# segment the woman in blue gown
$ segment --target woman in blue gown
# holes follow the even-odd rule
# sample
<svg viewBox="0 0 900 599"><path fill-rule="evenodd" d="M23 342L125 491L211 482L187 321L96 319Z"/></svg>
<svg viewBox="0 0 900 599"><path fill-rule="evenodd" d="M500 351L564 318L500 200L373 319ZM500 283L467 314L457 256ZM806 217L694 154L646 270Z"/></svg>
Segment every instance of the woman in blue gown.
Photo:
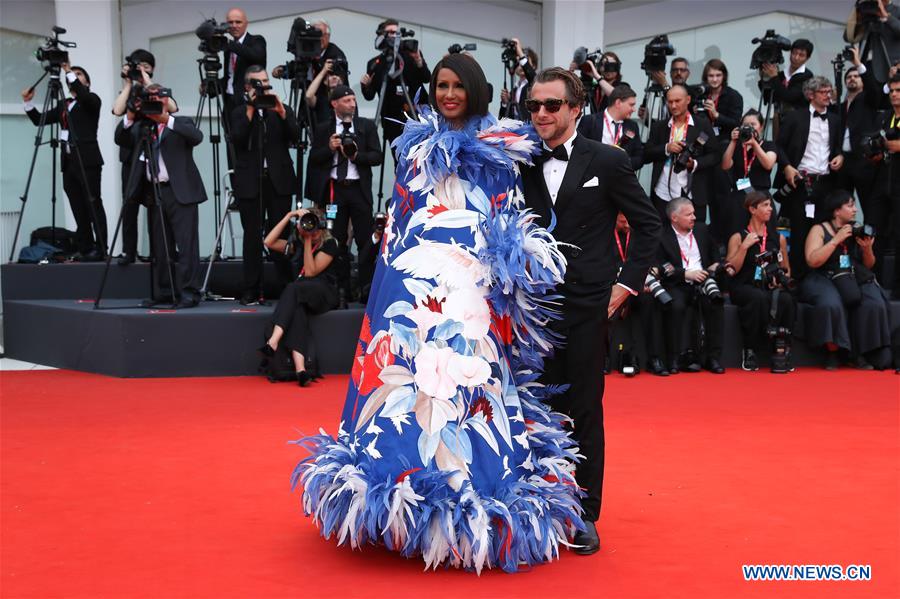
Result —
<svg viewBox="0 0 900 599"><path fill-rule="evenodd" d="M468 55L450 54L436 64L431 81L431 107L423 107L418 119L411 119L396 142L398 169L389 218L353 365L350 385L336 438L323 434L296 441L312 453L295 468L291 482L302 489L302 504L324 536L355 547L379 543L406 556L423 556L426 567L451 566L480 570L497 566L507 571L553 559L581 526L579 493L574 476L577 448L564 427L567 417L549 410L543 401L552 390L537 384L544 358L556 342L546 325L554 317L552 289L563 280L565 261L548 232L534 224L534 215L522 209L519 168L541 151L534 130L510 119L499 122L488 114L489 88L479 64Z"/></svg>

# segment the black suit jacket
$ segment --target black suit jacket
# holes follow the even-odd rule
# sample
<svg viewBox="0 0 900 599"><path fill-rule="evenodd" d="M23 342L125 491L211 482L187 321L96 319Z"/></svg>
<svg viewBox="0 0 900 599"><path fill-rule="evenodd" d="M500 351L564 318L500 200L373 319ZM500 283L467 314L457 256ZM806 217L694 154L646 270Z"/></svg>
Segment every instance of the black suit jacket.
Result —
<svg viewBox="0 0 900 599"><path fill-rule="evenodd" d="M240 199L256 198L258 194L259 154L258 138L260 126L265 123L264 134L263 154L272 184L278 195L291 195L296 191L297 180L293 161L290 155L290 144L299 140L300 130L297 120L291 108L285 105L286 115L284 119L272 110L265 110L262 122L256 115L251 122L246 115L247 105L239 105L231 111L231 137L235 151L235 173L233 179L235 196Z"/></svg>
<svg viewBox="0 0 900 599"><path fill-rule="evenodd" d="M685 269L676 235L671 223L664 224L657 251L657 266L668 262L675 267L675 271L663 280L664 286L669 286L685 283L684 275ZM719 261L713 240L708 231L707 227L704 223L696 222L693 231L694 239L700 252L702 267L706 268Z"/></svg>
<svg viewBox="0 0 900 599"><path fill-rule="evenodd" d="M233 97L242 97L244 89L244 78L247 67L253 65L266 66L267 52L264 36L247 33L243 43L233 40L229 41L224 53L224 75L220 80L222 92L227 95L227 85L230 68L230 63L232 54L236 55L233 85Z"/></svg>
<svg viewBox="0 0 900 599"><path fill-rule="evenodd" d="M305 192L306 197L320 206L327 204L329 200L330 171L333 163L334 153L329 148L330 137L336 132L336 119L317 125L308 159ZM359 173L362 191L368 202L372 203L372 167L380 165L382 161L381 146L374 121L361 117L353 117L353 127L357 137L358 151L354 163Z"/></svg>
<svg viewBox="0 0 900 599"><path fill-rule="evenodd" d="M633 170L638 171L644 163L644 146L641 140L639 126L634 120L625 120L622 124L622 132L618 146L628 154ZM578 133L588 138L602 143L605 111L586 115L578 123Z"/></svg>
<svg viewBox="0 0 900 599"><path fill-rule="evenodd" d="M506 105L502 105L498 114L499 118L509 118L527 122L531 122L531 114L527 109L525 105L526 100L529 98L530 92L536 73L530 62L527 61L523 67L526 83L522 89L519 101L515 102L514 96L516 88L509 90L510 96L510 102ZM515 84L518 85L518 80Z"/></svg>
<svg viewBox="0 0 900 599"><path fill-rule="evenodd" d="M785 115L781 122L778 138L776 142L779 168L774 181L774 188L780 188L785 184L784 168L789 165L798 168L806 149L809 133L811 116L807 105L803 110L795 110ZM833 111L827 111L827 118L829 129L829 160L841 154L842 133L839 116Z"/></svg>
<svg viewBox="0 0 900 599"><path fill-rule="evenodd" d="M792 76L787 86L785 84L786 77L784 71L779 71L778 75L771 83L770 91L765 92L770 95L775 102L782 104L782 111L786 108L789 110L800 110L804 109L808 102L803 92L803 84L814 76L812 72L808 68L803 72ZM761 81L758 85L763 90L763 85Z"/></svg>
<svg viewBox="0 0 900 599"><path fill-rule="evenodd" d="M77 143L83 164L86 168L102 166L104 163L97 140L98 123L101 109L101 99L93 93L77 79L69 87L75 95L75 103L66 118L70 132L70 140ZM68 109L66 104L60 104L56 110L47 111L45 124L61 123L63 112ZM74 157L64 147L60 153L62 170L66 170L71 163L75 167ZM35 126L39 126L42 113L35 108L30 110L26 113Z"/></svg>
<svg viewBox="0 0 900 599"><path fill-rule="evenodd" d="M718 117L711 124L719 130L718 139L726 145L730 139L731 131L740 125L743 114L743 98L740 93L728 86L724 86L720 95L717 107Z"/></svg>
<svg viewBox="0 0 900 599"><path fill-rule="evenodd" d="M565 282L557 289L564 297L563 321L559 324L563 328L587 319L606 309L613 284L619 282L635 291L641 291L647 270L653 261L660 225L658 215L638 182L626 153L619 148L605 145L578 135L557 198L556 205L552 204L540 164L522 169L524 195L527 206L539 215L539 225L549 228L554 215L557 224L551 232L557 241L572 245L561 248L567 259ZM617 217L620 211L628 218L632 231L628 260L616 279L616 250L613 236ZM583 186L596 180L597 185Z"/></svg>
<svg viewBox="0 0 900 599"><path fill-rule="evenodd" d="M692 202L698 206L706 206L713 194L712 185L712 174L720 161L721 157L718 141L708 119L702 115L693 115L694 125L688 127L685 151L699 136L702 131L708 135L708 140L696 160L697 166L694 172L688 176ZM644 149L644 163L652 162L653 166L650 191L655 189L663 170L667 157L665 153L665 148L670 138L670 129L668 120L654 122Z"/></svg>
<svg viewBox="0 0 900 599"><path fill-rule="evenodd" d="M381 116L383 117L382 126L386 136L391 140L402 132L403 125L393 120L405 121L405 114L410 112L410 107L406 105L406 98L398 88L400 82L399 78L388 79L385 88L385 96L382 101ZM414 60L406 53L402 53L404 64L402 75L408 91L410 100L421 105L428 103L428 93L424 87L430 83L431 73L423 57L423 67L417 67ZM366 100L373 100L380 91L389 66L384 62L383 58L380 54L367 62L366 71L372 78L368 86L361 86L362 93Z"/></svg>
<svg viewBox="0 0 900 599"><path fill-rule="evenodd" d="M862 77L864 88L848 106L846 99L837 107L840 120L841 147L843 147L843 133L849 128L850 151L855 153L860 151L860 143L863 136L875 133L880 129L877 112L879 108L879 103L883 93L870 68Z"/></svg>
<svg viewBox="0 0 900 599"><path fill-rule="evenodd" d="M159 141L159 150L167 170L171 187L177 201L183 205L197 204L206 201L207 197L201 176L192 156L193 148L202 142L203 134L190 117L174 117L173 129L164 128ZM134 149L140 142L141 127L136 123L126 129L123 121L116 127L115 140L118 145ZM146 180L145 167L142 163L136 167L140 172L125 191L125 200L139 200L143 185ZM141 150L131 152L132 160L137 160L144 154Z"/></svg>

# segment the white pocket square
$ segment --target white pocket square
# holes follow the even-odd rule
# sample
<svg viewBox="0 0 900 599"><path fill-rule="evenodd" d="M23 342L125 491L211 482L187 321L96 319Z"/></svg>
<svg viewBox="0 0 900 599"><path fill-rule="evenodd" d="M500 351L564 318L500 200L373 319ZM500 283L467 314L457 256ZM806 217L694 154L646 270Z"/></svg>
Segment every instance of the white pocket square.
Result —
<svg viewBox="0 0 900 599"><path fill-rule="evenodd" d="M599 183L598 178L595 176L589 180L582 185L583 188L596 187L600 184Z"/></svg>

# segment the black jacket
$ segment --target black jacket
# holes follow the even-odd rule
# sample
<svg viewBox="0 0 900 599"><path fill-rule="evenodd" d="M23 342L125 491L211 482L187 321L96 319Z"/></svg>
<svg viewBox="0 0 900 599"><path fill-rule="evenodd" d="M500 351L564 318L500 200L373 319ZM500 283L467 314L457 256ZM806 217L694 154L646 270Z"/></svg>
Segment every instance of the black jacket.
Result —
<svg viewBox="0 0 900 599"><path fill-rule="evenodd" d="M253 65L266 66L267 55L266 42L264 36L247 33L243 43L233 40L229 41L224 53L223 62L224 67L223 71L224 75L220 80L222 92L227 95L227 85L230 68L231 55L236 54L236 59L233 84L233 97L243 97L244 85L244 78L247 67Z"/></svg>
<svg viewBox="0 0 900 599"><path fill-rule="evenodd" d="M638 182L627 156L621 149L605 145L580 135L576 139L557 198L556 205L552 204L540 164L522 169L524 195L527 207L539 215L539 225L549 227L554 214L557 226L551 231L557 241L572 245L561 248L567 259L565 282L557 289L564 297L563 306L564 318L561 326L571 325L596 315L598 310L606 310L612 287L617 281L635 291L642 290L646 271L653 261L660 227L658 215ZM616 251L613 234L619 210L627 216L632 231L628 260L617 278Z"/></svg>
<svg viewBox="0 0 900 599"><path fill-rule="evenodd" d="M721 156L718 141L708 119L702 115L693 115L694 125L688 127L685 152L697 139L701 132L705 132L709 138L696 159L697 167L688 180L693 203L698 206L706 206L713 194L712 185L712 174L720 162ZM653 162L651 182L651 193L656 187L667 159L665 148L670 138L669 120L661 120L653 123L647 142L644 148L644 164Z"/></svg>
<svg viewBox="0 0 900 599"><path fill-rule="evenodd" d="M98 123L101 109L101 99L84 85L76 78L74 82L70 84L70 89L75 93L75 103L66 118L70 132L70 140L77 143L84 167L98 167L104 164L97 140ZM61 123L63 112L67 110L67 104L61 103L55 111L51 111L46 114L45 124ZM71 163L75 167L74 161L69 161L72 156L64 147L60 152L62 170L66 170ZM36 108L30 110L26 113L34 125L39 126L42 113Z"/></svg>
<svg viewBox="0 0 900 599"><path fill-rule="evenodd" d="M717 108L718 118L711 122L712 126L718 129L719 134L718 136L719 140L727 144L730 139L731 131L735 128L740 126L744 104L742 95L729 86L724 86L719 97Z"/></svg>
<svg viewBox="0 0 900 599"><path fill-rule="evenodd" d="M666 263L670 263L675 269L672 274L661 279L665 287L685 283L684 273L685 269L676 235L671 223L664 223L657 251L657 265L661 266ZM707 227L704 223L696 222L692 232L700 254L702 267L706 268L715 263L720 261L713 241Z"/></svg>
<svg viewBox="0 0 900 599"><path fill-rule="evenodd" d="M509 91L510 95L510 102L506 105L502 105L498 114L499 118L509 118L527 122L531 122L531 115L525 105L525 101L528 99L536 72L530 62L526 60L525 64L522 67L525 75L526 83L522 89L519 101L515 102L515 86Z"/></svg>
<svg viewBox="0 0 900 599"><path fill-rule="evenodd" d="M336 129L336 119L316 125L313 141L308 157L305 188L306 197L321 207L329 202L330 174L335 153L329 149L329 142ZM374 121L361 117L353 117L353 128L357 137L358 151L354 163L359 173L362 192L369 202L373 202L372 191L372 167L380 165L383 158L379 139Z"/></svg>
<svg viewBox="0 0 900 599"><path fill-rule="evenodd" d="M795 110L782 117L778 138L776 142L779 168L774 181L774 188L780 188L785 184L784 168L789 165L797 169L805 153L809 133L811 116L807 105L801 110ZM829 129L829 160L841 154L842 133L839 116L832 111L827 111L827 118Z"/></svg>
<svg viewBox="0 0 900 599"><path fill-rule="evenodd" d="M848 106L847 99L836 106L840 119L840 141L842 149L844 132L849 128L849 138L851 152L856 153L860 152L860 143L863 136L877 133L880 129L877 112L879 108L880 97L884 95L880 85L876 80L870 68L862 77L864 88Z"/></svg>
<svg viewBox="0 0 900 599"><path fill-rule="evenodd" d="M639 126L634 120L625 120L622 124L622 131L618 146L628 154L631 162L632 169L636 171L640 169L644 160L644 146L641 140ZM586 137L602 143L605 111L586 115L578 123L578 133Z"/></svg>
<svg viewBox="0 0 900 599"><path fill-rule="evenodd" d="M385 88L385 96L382 102L381 114L384 133L389 140L393 140L402 132L402 121L406 120L404 115L411 110L400 87L400 82L399 78L388 79ZM431 73L423 57L423 67L416 66L414 59L402 52L404 63L402 75L408 91L410 100L417 103L421 105L428 103L428 96L425 87L430 81ZM366 71L372 78L368 86L361 86L362 93L366 100L373 100L380 91L389 67L380 54L367 62Z"/></svg>
<svg viewBox="0 0 900 599"><path fill-rule="evenodd" d="M785 84L785 72L779 71L778 76L768 83L768 89L764 89L764 85L761 80L758 84L759 88L777 103L781 104L783 110L800 110L805 108L808 102L803 92L803 84L814 76L808 67L804 72L792 76L787 86Z"/></svg>
<svg viewBox="0 0 900 599"><path fill-rule="evenodd" d="M284 119L272 110L263 111L265 141L263 147L263 153L269 176L276 193L280 195L291 195L296 192L297 180L293 161L290 154L290 145L299 140L300 130L292 109L285 105L286 115ZM258 115L251 120L246 119L246 105L239 105L233 109L231 116L231 137L234 147L236 160L233 180L235 197L241 199L258 197L259 150L258 139L261 122Z"/></svg>
<svg viewBox="0 0 900 599"><path fill-rule="evenodd" d="M203 141L203 134L190 117L174 117L173 129L165 128L160 138L160 154L166 166L171 187L178 202L186 205L205 202L207 197L201 176L192 156L193 148ZM115 134L115 141L118 145L133 148L139 144L141 128L137 123L126 129L122 121L117 127ZM143 163L135 167L143 171L132 182L131 186L125 190L124 199L128 201L133 199L140 200L139 194L143 183L146 179ZM140 151L131 151L132 160L139 159L144 153Z"/></svg>

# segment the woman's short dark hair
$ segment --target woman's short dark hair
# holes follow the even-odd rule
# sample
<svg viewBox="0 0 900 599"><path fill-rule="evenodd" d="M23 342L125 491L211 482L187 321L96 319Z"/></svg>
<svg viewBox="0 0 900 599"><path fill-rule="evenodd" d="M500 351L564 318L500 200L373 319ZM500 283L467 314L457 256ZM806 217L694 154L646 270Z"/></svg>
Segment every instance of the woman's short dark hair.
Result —
<svg viewBox="0 0 900 599"><path fill-rule="evenodd" d="M703 83L707 83L707 77L710 70L713 69L717 70L723 73L723 82L722 86L724 87L728 85L728 70L724 62L716 57L708 61L704 67L702 75L702 79Z"/></svg>
<svg viewBox="0 0 900 599"><path fill-rule="evenodd" d="M822 201L822 217L826 220L833 218L834 212L844 205L853 198L851 192L842 189L838 189L828 194Z"/></svg>
<svg viewBox="0 0 900 599"><path fill-rule="evenodd" d="M434 109L439 110L436 100L437 79L440 71L445 68L454 72L458 77L466 94L467 106L466 117L476 116L485 116L488 112L490 100L490 92L487 80L481 67L477 61L469 55L461 53L447 54L436 64L433 70L429 88L430 92L429 102Z"/></svg>
<svg viewBox="0 0 900 599"><path fill-rule="evenodd" d="M538 72L533 83L548 83L554 81L563 81L566 92L566 99L570 106L574 108L583 106L585 99L585 95L584 86L579 78L570 71L559 67L551 67Z"/></svg>
<svg viewBox="0 0 900 599"><path fill-rule="evenodd" d="M747 117L752 117L756 119L761 127L763 123L763 118L761 114L758 110L751 108L745 112L745 113L741 118L741 124Z"/></svg>
<svg viewBox="0 0 900 599"><path fill-rule="evenodd" d="M744 207L749 211L750 208L755 208L765 201L770 200L771 198L768 193L758 190L754 190L747 193L744 200Z"/></svg>
<svg viewBox="0 0 900 599"><path fill-rule="evenodd" d="M155 68L155 59L154 55L150 52L144 49L139 48L133 51L128 58L133 62L137 63L144 62Z"/></svg>

